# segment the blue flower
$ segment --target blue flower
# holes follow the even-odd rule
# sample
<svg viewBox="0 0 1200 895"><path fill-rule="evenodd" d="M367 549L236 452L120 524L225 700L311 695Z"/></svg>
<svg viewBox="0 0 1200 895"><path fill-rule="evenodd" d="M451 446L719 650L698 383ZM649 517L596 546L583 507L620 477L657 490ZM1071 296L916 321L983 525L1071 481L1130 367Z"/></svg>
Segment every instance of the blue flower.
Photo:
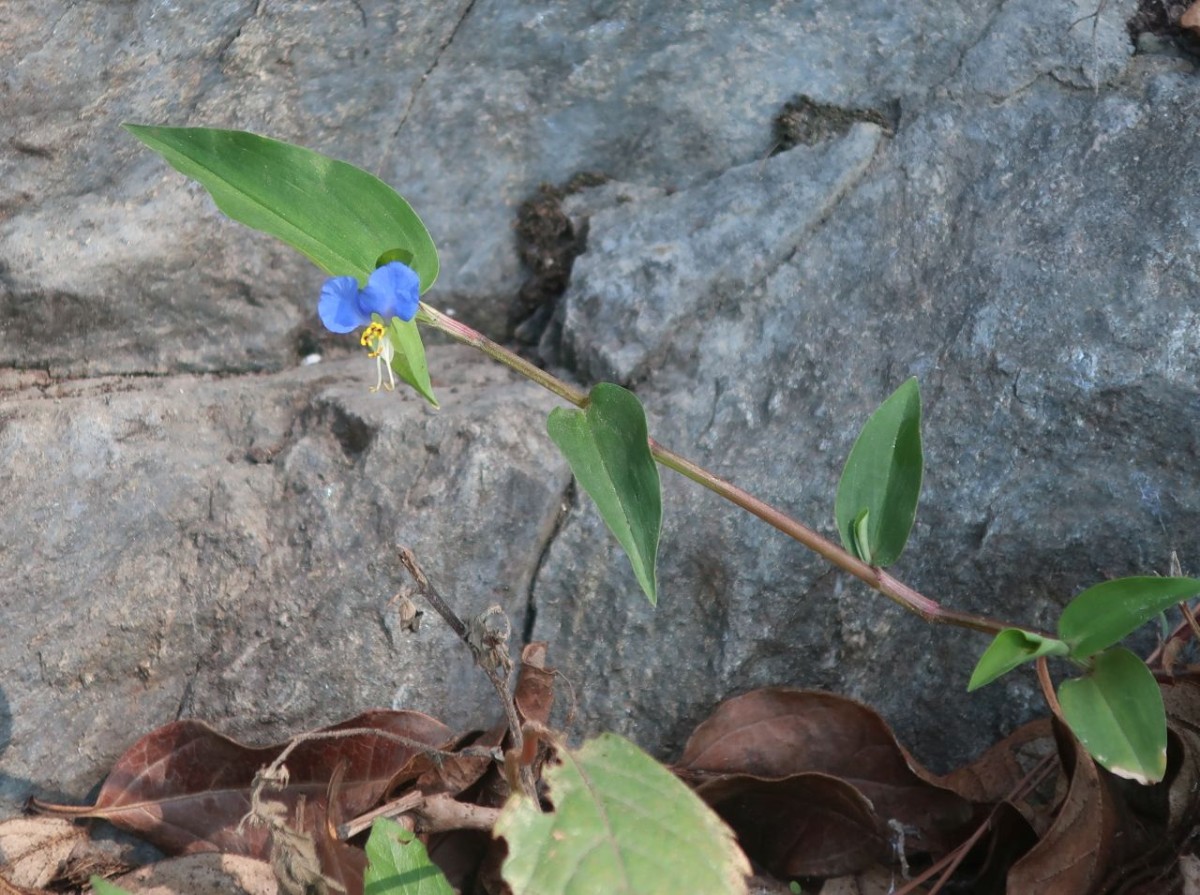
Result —
<svg viewBox="0 0 1200 895"><path fill-rule="evenodd" d="M346 333L372 322L372 314L377 314L388 324L393 316L409 322L415 317L419 304L419 278L413 270L401 262L390 262L371 273L366 287L359 290L357 278L350 276L335 277L326 281L322 289L318 308L319 316L327 329L336 333Z"/></svg>

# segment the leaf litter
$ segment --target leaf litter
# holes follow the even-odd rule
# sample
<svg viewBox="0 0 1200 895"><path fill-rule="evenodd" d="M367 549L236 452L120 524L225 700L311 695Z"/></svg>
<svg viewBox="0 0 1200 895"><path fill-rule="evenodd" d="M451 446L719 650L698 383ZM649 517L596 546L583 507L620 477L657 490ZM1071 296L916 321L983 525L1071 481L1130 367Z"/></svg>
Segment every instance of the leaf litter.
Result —
<svg viewBox="0 0 1200 895"><path fill-rule="evenodd" d="M1183 859L1200 814L1200 683L1180 676L1162 687L1170 727L1169 770L1162 784L1146 787L1115 777L1096 765L1062 725L1045 719L1027 724L964 767L944 776L928 772L902 747L880 715L854 700L828 693L787 688L763 688L727 700L696 728L673 771L727 823L766 888L798 882L806 893L898 893L965 892L1002 895L1166 895L1194 891L1195 865ZM549 734L557 676L545 663L545 644L530 644L522 655L513 701L527 734L523 755L504 754L511 741L503 721L487 731L456 733L433 717L410 711L371 711L280 745L248 747L194 720L170 723L138 740L113 766L93 805L79 807L30 802L41 815L0 823L0 894L78 890L89 873L111 875L131 892L362 893L365 833L345 833L353 820L391 802L403 806L396 819L417 833L458 892L508 893L499 871L507 846L487 831L517 780L510 763L536 767L538 780L559 748ZM170 857L129 873L128 856L69 821L100 818L145 839ZM479 813L475 820L445 820L448 804Z"/></svg>

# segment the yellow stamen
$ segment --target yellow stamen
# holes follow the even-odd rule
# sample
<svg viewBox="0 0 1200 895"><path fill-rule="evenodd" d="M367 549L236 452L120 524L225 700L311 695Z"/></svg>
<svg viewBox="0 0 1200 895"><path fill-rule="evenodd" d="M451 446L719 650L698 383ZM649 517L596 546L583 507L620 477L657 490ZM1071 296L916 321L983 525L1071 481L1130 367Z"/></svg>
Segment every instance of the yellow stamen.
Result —
<svg viewBox="0 0 1200 895"><path fill-rule="evenodd" d="M368 355L371 359L378 357L383 349L385 330L383 326L377 322L372 322L365 329L360 338L360 344L369 349Z"/></svg>
<svg viewBox="0 0 1200 895"><path fill-rule="evenodd" d="M378 371L377 384L369 389L373 393L377 392L382 388L389 391L394 390L395 380L391 365L395 353L394 348L384 326L378 322L372 322L365 329L360 338L360 344L368 349L368 357L376 359ZM386 370L388 382L384 384L383 377Z"/></svg>

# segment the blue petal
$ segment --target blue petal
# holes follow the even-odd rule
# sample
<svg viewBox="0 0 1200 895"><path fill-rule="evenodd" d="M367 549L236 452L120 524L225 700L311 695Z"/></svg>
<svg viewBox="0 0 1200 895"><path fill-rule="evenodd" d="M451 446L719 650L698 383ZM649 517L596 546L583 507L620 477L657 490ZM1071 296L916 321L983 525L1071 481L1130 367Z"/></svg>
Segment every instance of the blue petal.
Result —
<svg viewBox="0 0 1200 895"><path fill-rule="evenodd" d="M368 314L377 312L386 322L394 316L410 322L417 312L419 301L419 278L413 270L403 263L393 261L375 270L371 275L359 301L362 310Z"/></svg>
<svg viewBox="0 0 1200 895"><path fill-rule="evenodd" d="M350 275L328 279L322 288L318 309L319 316L327 329L336 333L347 333L372 321L369 312L365 314L360 306L358 280Z"/></svg>

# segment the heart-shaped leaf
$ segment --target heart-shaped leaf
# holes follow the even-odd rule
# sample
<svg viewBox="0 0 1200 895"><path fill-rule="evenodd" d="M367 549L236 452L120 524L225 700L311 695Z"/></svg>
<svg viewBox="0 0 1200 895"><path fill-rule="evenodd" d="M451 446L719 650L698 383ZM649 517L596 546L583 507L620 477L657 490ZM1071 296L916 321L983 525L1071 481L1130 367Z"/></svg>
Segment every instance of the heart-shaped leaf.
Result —
<svg viewBox="0 0 1200 895"><path fill-rule="evenodd" d="M274 236L306 255L317 266L333 276L353 275L363 285L384 253L407 252L411 257L410 267L419 275L422 294L429 289L437 278L439 266L436 248L423 223L405 200L386 184L366 171L307 149L246 132L205 128L174 128L124 124L125 129L184 174L197 180L207 189L222 212L241 223Z"/></svg>
<svg viewBox="0 0 1200 895"><path fill-rule="evenodd" d="M1180 577L1129 577L1105 582L1086 589L1071 601L1061 614L1058 626L1059 635L1070 647L1070 654L1073 658L1084 659L1116 643L1143 624L1181 601L1200 593L1200 580Z"/></svg>
<svg viewBox="0 0 1200 895"><path fill-rule="evenodd" d="M1093 670L1084 677L1063 682L1059 688L1059 697L1064 717L1074 734L1098 763L1116 775L1146 784L1163 780L1167 762L1167 735L1165 709L1160 689L1151 672L1137 655L1124 648L1115 648L1095 656Z"/></svg>
<svg viewBox="0 0 1200 895"><path fill-rule="evenodd" d="M738 895L745 892L749 863L734 841L733 833L698 797L665 768L625 739L606 733L576 750L559 749L559 764L547 768L544 776L554 811L545 813L522 794L508 799L493 832L507 841L508 851L501 873L514 892L560 895L577 892L595 892L610 895L663 895L686 892L690 895Z"/></svg>
<svg viewBox="0 0 1200 895"><path fill-rule="evenodd" d="M968 692L974 691L1019 666L1045 655L1065 656L1068 651L1067 645L1061 641L1010 627L999 633L978 661L968 685Z"/></svg>
<svg viewBox="0 0 1200 895"><path fill-rule="evenodd" d="M911 378L905 382L872 414L852 448L840 479L835 502L835 515L843 547L865 562L882 567L895 563L903 551L915 517L923 474L923 461L920 430L921 404L917 379Z"/></svg>
<svg viewBox="0 0 1200 895"><path fill-rule="evenodd" d="M662 517L661 488L657 469L649 447L645 413L640 401L629 391L610 383L602 383L592 388L585 411L558 407L550 413L547 423L549 435L565 456L577 480L595 502L603 520L626 552L638 582L652 604L657 601L655 568Z"/></svg>

